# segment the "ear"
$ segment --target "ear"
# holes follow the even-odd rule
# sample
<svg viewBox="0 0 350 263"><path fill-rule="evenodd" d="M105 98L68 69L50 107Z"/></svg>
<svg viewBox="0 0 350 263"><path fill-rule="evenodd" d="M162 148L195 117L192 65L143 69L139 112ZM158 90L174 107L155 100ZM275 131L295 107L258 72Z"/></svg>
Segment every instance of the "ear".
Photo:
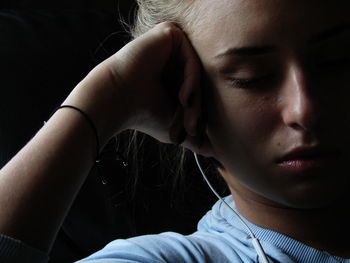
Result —
<svg viewBox="0 0 350 263"><path fill-rule="evenodd" d="M207 131L205 123L202 123L203 126L199 132L194 136L187 134L185 139L183 143L181 145L190 150L200 155L211 158L214 160L215 153L213 148L212 143L207 133ZM223 167L217 160L215 164L219 164Z"/></svg>
<svg viewBox="0 0 350 263"><path fill-rule="evenodd" d="M184 110L182 105L179 104L170 127L169 132L169 137L171 142L175 144L180 145L200 155L207 157L211 157L215 156L211 141L209 138L205 121L200 117L197 110L192 108L188 108ZM192 127L190 132L188 127Z"/></svg>

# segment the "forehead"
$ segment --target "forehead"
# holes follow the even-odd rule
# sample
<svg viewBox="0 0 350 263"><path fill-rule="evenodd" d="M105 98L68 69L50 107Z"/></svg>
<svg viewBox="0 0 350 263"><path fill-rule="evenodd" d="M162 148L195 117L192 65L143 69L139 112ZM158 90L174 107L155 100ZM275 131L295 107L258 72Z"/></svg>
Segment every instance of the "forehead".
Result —
<svg viewBox="0 0 350 263"><path fill-rule="evenodd" d="M190 23L189 36L193 44L200 56L202 60L210 59L214 52L219 53L227 48L234 47L262 45L274 45L281 46L304 41L307 37L345 20L349 22L349 1L343 0L334 1L332 0L199 0L194 3L192 15L193 19L192 23Z"/></svg>

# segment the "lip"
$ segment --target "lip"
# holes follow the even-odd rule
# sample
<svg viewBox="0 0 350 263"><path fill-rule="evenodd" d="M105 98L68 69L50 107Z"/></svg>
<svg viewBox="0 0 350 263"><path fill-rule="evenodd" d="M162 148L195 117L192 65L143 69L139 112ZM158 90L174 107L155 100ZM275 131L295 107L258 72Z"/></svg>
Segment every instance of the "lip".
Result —
<svg viewBox="0 0 350 263"><path fill-rule="evenodd" d="M338 159L341 153L338 149L334 148L316 147L298 147L293 149L286 154L276 160L276 163L280 166L289 170L298 171L306 171L312 169L323 168L329 165Z"/></svg>

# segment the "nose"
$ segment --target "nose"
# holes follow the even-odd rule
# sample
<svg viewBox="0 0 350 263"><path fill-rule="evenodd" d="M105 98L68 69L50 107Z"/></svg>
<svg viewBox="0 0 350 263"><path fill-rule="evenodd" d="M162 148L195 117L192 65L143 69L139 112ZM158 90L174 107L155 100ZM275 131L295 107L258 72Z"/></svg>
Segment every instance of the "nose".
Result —
<svg viewBox="0 0 350 263"><path fill-rule="evenodd" d="M283 82L282 86L283 86L281 95L280 100L282 104L282 117L285 124L290 127L294 129L299 130L310 131L315 124L319 116L318 108L318 104L315 96L313 96L312 84L307 77L305 72L300 66L294 65L289 68L286 74L285 80Z"/></svg>

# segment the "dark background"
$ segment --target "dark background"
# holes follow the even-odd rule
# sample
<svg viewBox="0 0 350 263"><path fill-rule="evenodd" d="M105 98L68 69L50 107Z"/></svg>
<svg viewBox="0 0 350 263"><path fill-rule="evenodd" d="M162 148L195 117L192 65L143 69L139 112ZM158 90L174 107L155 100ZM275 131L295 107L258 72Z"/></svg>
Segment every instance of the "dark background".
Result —
<svg viewBox="0 0 350 263"><path fill-rule="evenodd" d="M134 1L89 0L72 0L50 1L36 0L8 1L0 2L0 149L0 168L24 146L49 117L53 109L58 106L74 87L94 66L114 53L130 39L119 21L120 15L127 21L132 21ZM176 147L170 146L160 151L157 142L147 136L136 153L139 159L138 166L132 161L130 156L125 156L128 165L124 166L115 150L117 144L122 151L127 146L128 138L126 134L120 137L117 142L111 141L105 150L101 166L92 170L73 205L60 231L50 257L52 262L71 262L86 256L101 248L113 239L166 231L174 231L186 234L195 231L197 222L215 201L215 196L207 189L191 158L185 164L185 175L176 183L173 178L176 173L167 167L177 166L177 160L170 156L161 161L159 155L164 156L164 152L176 152ZM217 176L212 176L214 183L223 194L226 188ZM138 180L134 180L137 166L139 167Z"/></svg>

